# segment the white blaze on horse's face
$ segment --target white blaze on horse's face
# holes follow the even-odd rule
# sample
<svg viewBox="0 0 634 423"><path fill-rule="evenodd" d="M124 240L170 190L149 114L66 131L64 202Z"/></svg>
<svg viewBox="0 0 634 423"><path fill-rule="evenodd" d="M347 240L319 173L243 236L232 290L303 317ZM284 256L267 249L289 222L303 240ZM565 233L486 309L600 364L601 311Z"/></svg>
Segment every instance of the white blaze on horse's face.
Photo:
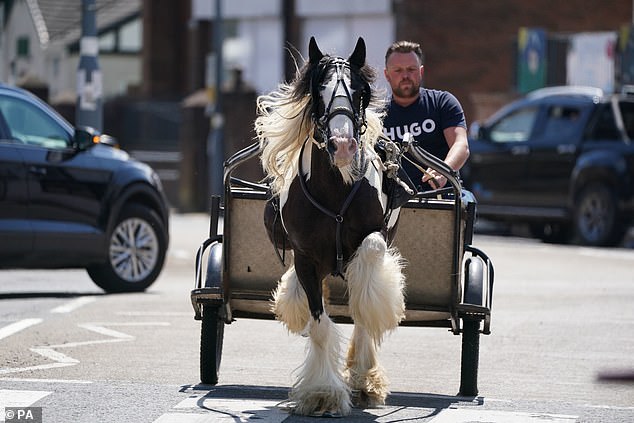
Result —
<svg viewBox="0 0 634 423"><path fill-rule="evenodd" d="M354 124L351 118L346 114L336 113L331 118L328 123L331 136L329 142L332 143L334 151L333 158L335 166L341 168L350 165L353 161L358 148L357 140L354 137ZM337 76L335 72L322 91L322 98L325 104L329 104L332 98L330 111L334 111L340 109L349 109L352 115L354 110L343 84L337 84ZM350 70L345 67L344 74L344 82L347 87L351 87L350 74ZM354 94L351 89L350 95Z"/></svg>

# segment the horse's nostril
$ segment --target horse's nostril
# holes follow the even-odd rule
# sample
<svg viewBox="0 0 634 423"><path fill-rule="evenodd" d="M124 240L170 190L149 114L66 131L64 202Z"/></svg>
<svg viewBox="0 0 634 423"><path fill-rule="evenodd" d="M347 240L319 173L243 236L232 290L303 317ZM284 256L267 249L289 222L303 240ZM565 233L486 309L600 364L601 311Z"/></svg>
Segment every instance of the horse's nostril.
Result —
<svg viewBox="0 0 634 423"><path fill-rule="evenodd" d="M357 150L357 142L355 138L350 138L350 141L348 145L348 150L353 153Z"/></svg>

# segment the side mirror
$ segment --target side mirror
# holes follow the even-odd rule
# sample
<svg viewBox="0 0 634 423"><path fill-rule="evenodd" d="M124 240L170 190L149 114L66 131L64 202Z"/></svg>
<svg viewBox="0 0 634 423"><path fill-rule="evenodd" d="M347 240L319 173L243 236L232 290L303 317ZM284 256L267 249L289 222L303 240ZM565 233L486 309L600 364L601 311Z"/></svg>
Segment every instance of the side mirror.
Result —
<svg viewBox="0 0 634 423"><path fill-rule="evenodd" d="M89 127L77 127L73 136L74 147L79 150L85 150L99 143L110 146L114 148L119 148L117 140L109 135L101 134L93 128Z"/></svg>
<svg viewBox="0 0 634 423"><path fill-rule="evenodd" d="M119 148L119 145L117 139L111 136L106 134L103 134L99 136L99 143L110 146L114 148Z"/></svg>
<svg viewBox="0 0 634 423"><path fill-rule="evenodd" d="M482 126L481 125L478 129L478 139L484 140L488 139L488 131L486 127Z"/></svg>

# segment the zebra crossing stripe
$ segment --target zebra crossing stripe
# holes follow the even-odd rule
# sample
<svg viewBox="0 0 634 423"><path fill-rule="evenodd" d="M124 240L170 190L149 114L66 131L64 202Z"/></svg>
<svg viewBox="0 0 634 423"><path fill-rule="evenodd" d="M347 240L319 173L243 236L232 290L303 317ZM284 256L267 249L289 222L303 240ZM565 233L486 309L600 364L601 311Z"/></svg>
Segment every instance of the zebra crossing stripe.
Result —
<svg viewBox="0 0 634 423"><path fill-rule="evenodd" d="M536 413L491 410L486 410L470 408L455 409L451 408L442 410L430 423L526 423L572 423L576 421L579 416Z"/></svg>

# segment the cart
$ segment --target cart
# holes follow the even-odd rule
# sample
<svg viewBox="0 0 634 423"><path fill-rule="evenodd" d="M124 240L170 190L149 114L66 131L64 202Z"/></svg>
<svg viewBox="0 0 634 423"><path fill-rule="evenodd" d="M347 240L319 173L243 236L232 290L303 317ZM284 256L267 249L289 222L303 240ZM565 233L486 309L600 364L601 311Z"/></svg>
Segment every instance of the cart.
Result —
<svg viewBox="0 0 634 423"><path fill-rule="evenodd" d="M401 325L448 328L453 334L462 336L460 396L477 396L477 384L480 334L490 335L490 326L494 273L492 262L484 252L472 245L476 206L475 196L462 188L458 175L441 161L420 148L409 150L417 161L436 170L448 179L448 188L418 194L401 208L397 232L394 242L406 260L406 313ZM196 253L195 286L190 295L196 319L201 321L200 362L200 377L203 384L215 385L218 381L225 326L240 318L275 319L271 310L272 292L292 258L287 256L284 266L279 253L269 240L263 221L264 208L269 195L266 185L232 177L232 172L240 165L259 156L259 147L257 143L235 153L224 164L224 199L212 195L211 202L209 237L201 245ZM330 277L326 311L335 322L352 322L348 311L346 284L340 277Z"/></svg>

